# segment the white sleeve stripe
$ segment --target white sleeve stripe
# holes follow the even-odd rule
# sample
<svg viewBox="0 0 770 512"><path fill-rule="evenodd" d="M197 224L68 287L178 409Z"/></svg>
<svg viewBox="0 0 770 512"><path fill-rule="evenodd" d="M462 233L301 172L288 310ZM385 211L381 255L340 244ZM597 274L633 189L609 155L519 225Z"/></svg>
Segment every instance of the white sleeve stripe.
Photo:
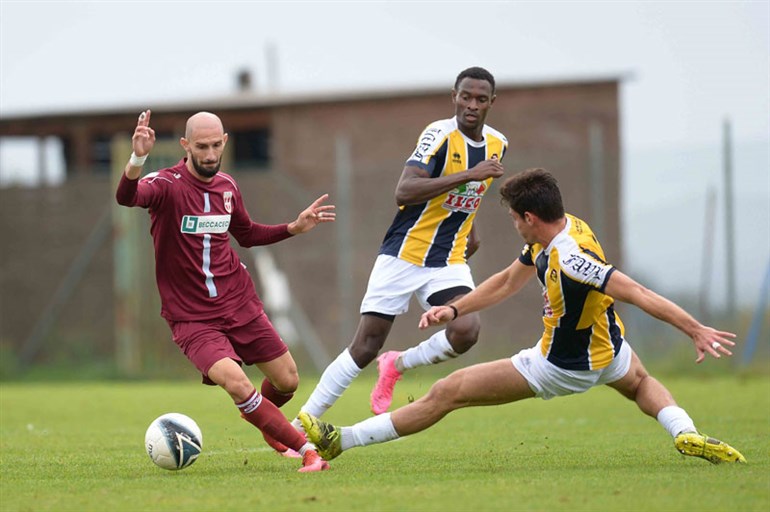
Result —
<svg viewBox="0 0 770 512"><path fill-rule="evenodd" d="M233 179L229 177L222 174L218 174L215 176L218 176L228 181L234 186L236 190L238 189L237 185Z"/></svg>
<svg viewBox="0 0 770 512"><path fill-rule="evenodd" d="M157 170L153 172L151 172L140 178L140 182L146 182L151 184L157 179L162 179L169 182L169 183L173 183L171 180L163 176L160 176L160 174Z"/></svg>

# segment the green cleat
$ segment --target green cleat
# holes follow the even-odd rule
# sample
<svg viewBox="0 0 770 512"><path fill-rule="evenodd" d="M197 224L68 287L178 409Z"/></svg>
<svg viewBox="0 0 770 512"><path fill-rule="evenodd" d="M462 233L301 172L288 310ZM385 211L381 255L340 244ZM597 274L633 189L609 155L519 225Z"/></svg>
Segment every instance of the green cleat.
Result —
<svg viewBox="0 0 770 512"><path fill-rule="evenodd" d="M308 440L316 446L320 455L327 461L334 459L342 453L340 432L335 426L325 422L305 412L300 412L298 416L307 435Z"/></svg>
<svg viewBox="0 0 770 512"><path fill-rule="evenodd" d="M674 442L677 450L684 455L699 457L705 459L714 464L718 464L722 462L731 462L746 463L746 459L739 451L727 444L717 439L693 432L687 432L677 435Z"/></svg>

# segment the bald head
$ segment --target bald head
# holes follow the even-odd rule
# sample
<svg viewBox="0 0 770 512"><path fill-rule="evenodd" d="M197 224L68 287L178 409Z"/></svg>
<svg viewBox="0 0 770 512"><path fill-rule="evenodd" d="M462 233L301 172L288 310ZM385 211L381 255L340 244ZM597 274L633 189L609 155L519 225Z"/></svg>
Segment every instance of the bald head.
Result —
<svg viewBox="0 0 770 512"><path fill-rule="evenodd" d="M185 135L180 141L188 156L186 165L192 174L197 178L206 182L210 181L219 171L223 154L228 137L224 132L223 125L219 117L208 112L199 112L188 119L186 124Z"/></svg>
<svg viewBox="0 0 770 512"><path fill-rule="evenodd" d="M186 122L185 137L188 140L192 140L197 132L204 131L210 133L224 133L223 125L219 117L214 114L207 112L199 112L190 117Z"/></svg>

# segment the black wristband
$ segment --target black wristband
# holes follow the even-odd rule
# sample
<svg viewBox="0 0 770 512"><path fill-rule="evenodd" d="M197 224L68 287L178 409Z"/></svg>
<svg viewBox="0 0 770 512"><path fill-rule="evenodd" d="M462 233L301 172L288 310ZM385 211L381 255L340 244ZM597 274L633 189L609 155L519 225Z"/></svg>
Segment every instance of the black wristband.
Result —
<svg viewBox="0 0 770 512"><path fill-rule="evenodd" d="M453 305L448 305L449 308L451 308L454 314L453 318L451 319L453 320L457 318L459 313L458 312L457 308Z"/></svg>

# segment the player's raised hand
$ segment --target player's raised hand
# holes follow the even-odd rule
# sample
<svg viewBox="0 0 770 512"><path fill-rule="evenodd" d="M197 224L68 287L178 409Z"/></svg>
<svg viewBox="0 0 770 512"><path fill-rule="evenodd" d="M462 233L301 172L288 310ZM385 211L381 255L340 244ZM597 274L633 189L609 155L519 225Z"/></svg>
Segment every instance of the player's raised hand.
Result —
<svg viewBox="0 0 770 512"><path fill-rule="evenodd" d="M135 155L139 157L145 156L149 154L153 147L155 142L155 132L150 126L151 109L140 113L132 139L132 148Z"/></svg>
<svg viewBox="0 0 770 512"><path fill-rule="evenodd" d="M313 202L310 206L301 212L296 220L288 224L288 231L294 235L304 233L312 229L320 223L329 222L334 222L336 218L335 205L323 205L322 203L329 197L328 194L324 194Z"/></svg>
<svg viewBox="0 0 770 512"><path fill-rule="evenodd" d="M423 314L421 317L418 325L419 329L425 329L431 326L439 325L451 321L454 317L454 310L448 306L434 306Z"/></svg>
<svg viewBox="0 0 770 512"><path fill-rule="evenodd" d="M482 161L468 171L473 177L475 181L482 181L491 177L494 178L500 178L504 173L504 168L495 154L492 158Z"/></svg>
<svg viewBox="0 0 770 512"><path fill-rule="evenodd" d="M735 343L730 338L737 337L734 333L723 331L719 331L711 327L700 325L691 335L695 348L697 356L696 363L700 363L704 360L707 353L713 357L719 359L723 355L732 356L732 352L726 346L734 347Z"/></svg>

